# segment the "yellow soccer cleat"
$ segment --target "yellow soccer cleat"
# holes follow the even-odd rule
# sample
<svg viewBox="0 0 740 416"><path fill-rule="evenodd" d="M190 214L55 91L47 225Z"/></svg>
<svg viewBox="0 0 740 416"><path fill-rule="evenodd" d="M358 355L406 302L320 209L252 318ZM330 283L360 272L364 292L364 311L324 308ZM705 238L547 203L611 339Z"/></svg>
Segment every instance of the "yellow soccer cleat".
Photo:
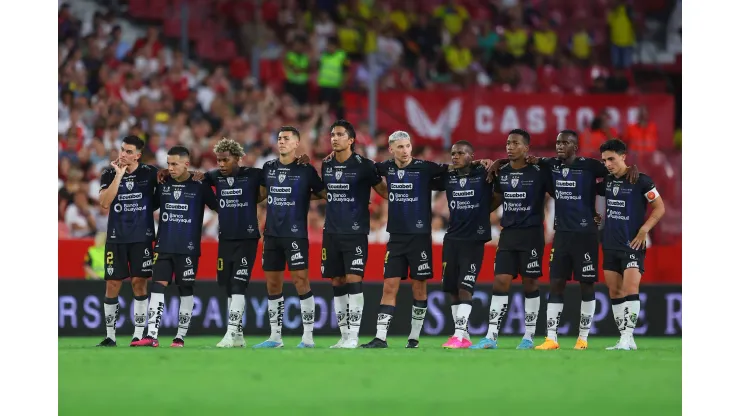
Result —
<svg viewBox="0 0 740 416"><path fill-rule="evenodd" d="M549 338L546 338L544 343L540 345L535 347L536 350L555 350L559 349L559 345L556 341Z"/></svg>
<svg viewBox="0 0 740 416"><path fill-rule="evenodd" d="M588 345L587 341L580 338L578 338L577 342L574 348L576 350L586 350L588 346Z"/></svg>

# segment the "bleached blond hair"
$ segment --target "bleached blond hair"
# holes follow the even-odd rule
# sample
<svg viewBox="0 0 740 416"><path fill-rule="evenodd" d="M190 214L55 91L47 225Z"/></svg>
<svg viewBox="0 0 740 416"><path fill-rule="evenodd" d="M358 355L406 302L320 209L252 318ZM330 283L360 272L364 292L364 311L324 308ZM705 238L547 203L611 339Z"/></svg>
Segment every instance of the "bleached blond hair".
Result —
<svg viewBox="0 0 740 416"><path fill-rule="evenodd" d="M407 132L398 130L392 133L389 137L389 146L390 146L395 142L399 140L403 140L406 139L410 141L411 140L411 136Z"/></svg>
<svg viewBox="0 0 740 416"><path fill-rule="evenodd" d="M244 157L245 153L242 145L232 139L224 138L214 146L214 153L228 153L239 158Z"/></svg>

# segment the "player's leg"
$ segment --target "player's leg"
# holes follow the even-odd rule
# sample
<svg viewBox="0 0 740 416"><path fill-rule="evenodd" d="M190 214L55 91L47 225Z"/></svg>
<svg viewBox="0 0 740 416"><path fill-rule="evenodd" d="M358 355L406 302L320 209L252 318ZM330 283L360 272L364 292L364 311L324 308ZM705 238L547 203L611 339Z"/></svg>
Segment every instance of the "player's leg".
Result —
<svg viewBox="0 0 740 416"><path fill-rule="evenodd" d="M226 240L222 240L218 242L217 263L217 284L220 290L226 295L227 301L227 311L231 310L232 297L231 296L231 284L230 280L233 273L233 265L232 261L233 247L230 241ZM231 347L233 344L232 337L228 328L223 338L216 346L222 348ZM227 315L227 321L230 321L230 311Z"/></svg>
<svg viewBox="0 0 740 416"><path fill-rule="evenodd" d="M494 265L494 280L489 311L489 327L485 338L481 339L478 344L471 347L473 349L497 349L497 341L501 325L508 309L510 285L512 281L519 273L519 264L517 252L502 250L497 250Z"/></svg>
<svg viewBox="0 0 740 416"><path fill-rule="evenodd" d="M411 329L406 348L417 348L419 343L420 336L427 310L427 280L433 278L432 267L432 246L431 235L416 235L413 239L406 257L409 265L412 287L413 299Z"/></svg>
<svg viewBox="0 0 740 416"><path fill-rule="evenodd" d="M396 297L400 286L400 282L408 277L408 264L404 252L404 245L389 241L387 247L384 263L384 273L383 292L378 312L375 338L368 343L360 346L363 348L388 348L386 337L395 311Z"/></svg>
<svg viewBox="0 0 740 416"><path fill-rule="evenodd" d="M246 292L251 276L256 255L257 247L257 240L252 239L240 242L236 255L237 257L232 261L230 269L233 271L230 281L230 292L232 295L232 301L229 305L229 321L227 329L227 335L232 344L225 346L236 347L244 347L246 343L243 336L243 318L246 302Z"/></svg>
<svg viewBox="0 0 740 416"><path fill-rule="evenodd" d="M132 277L131 282L134 298L133 306L134 312L134 332L132 342L138 341L143 338L145 326L147 309L147 286L148 280L152 275L153 262L152 255L152 243L139 243L128 246L130 265L130 269Z"/></svg>
<svg viewBox="0 0 740 416"><path fill-rule="evenodd" d="M324 234L322 242L321 267L322 278L326 278L331 279L333 292L333 303L335 313L341 336L339 341L329 348L340 348L348 338L349 334L349 326L348 322L349 310L349 298L341 252L336 249L334 242L335 236L331 234Z"/></svg>
<svg viewBox="0 0 740 416"><path fill-rule="evenodd" d="M265 236L263 247L263 257L262 261L265 274L268 296L268 311L269 315L271 332L268 340L254 346L254 348L283 348L282 335L282 326L284 310L283 285L283 276L286 262L285 253L277 238L269 236Z"/></svg>
<svg viewBox="0 0 740 416"><path fill-rule="evenodd" d="M442 284L443 292L448 294L450 300L453 323L455 321L458 310L460 304L460 300L458 290L458 280L457 276L459 272L456 256L457 252L456 247L461 242L447 239L444 239L442 253ZM454 333L443 346L444 347L453 342Z"/></svg>
<svg viewBox="0 0 740 416"><path fill-rule="evenodd" d="M174 266L175 282L178 287L180 298L178 317L178 330L176 336L173 340L171 347L184 347L184 339L187 334L192 317L192 313L194 305L194 287L199 261L199 257L184 255L176 255L174 258Z"/></svg>
<svg viewBox="0 0 740 416"><path fill-rule="evenodd" d="M623 289L623 279L622 274L624 269L622 263L620 252L612 250L604 250L603 253L604 258L602 263L604 272L605 281L607 285L612 306L612 311L617 328L620 333L620 340L616 345L606 349L629 349L628 344L625 344L628 338L624 336L626 324L626 301Z"/></svg>
<svg viewBox="0 0 740 416"><path fill-rule="evenodd" d="M547 310L547 335L545 341L536 347L537 350L550 350L559 349L558 337L557 332L561 319L564 303L564 294L566 286L566 282L572 278L573 272L573 266L572 257L568 246L571 242L567 235L561 232L556 232L552 248L550 254L550 289L548 297Z"/></svg>
<svg viewBox="0 0 740 416"><path fill-rule="evenodd" d="M367 260L368 242L366 234L361 236L351 237L352 243L347 245L348 250L343 253L344 269L346 272L346 283L348 299L348 320L349 331L347 343L343 344L343 348L356 348L358 345L358 340L364 306L364 298L362 282L365 266Z"/></svg>
<svg viewBox="0 0 740 416"><path fill-rule="evenodd" d="M595 290L594 285L598 280L599 247L598 234L595 233L584 239L584 245L582 250L574 260L580 259L580 265L574 269L575 279L580 282L581 296L581 304L579 326L579 335L574 349L581 350L587 349L587 339L591 328L596 305L595 298Z"/></svg>
<svg viewBox="0 0 740 416"><path fill-rule="evenodd" d="M625 296L625 334L629 339L629 345L631 350L636 350L637 348L634 338L634 332L639 316L640 310L639 285L644 268L643 264L644 256L640 254L632 254L625 267L623 278L623 284L622 288Z"/></svg>
<svg viewBox="0 0 740 416"><path fill-rule="evenodd" d="M472 344L469 337L468 330L468 322L470 314L472 311L472 299L478 275L482 266L485 248L485 242L475 242L477 243L462 244L458 246L456 255L459 259L458 263L457 282L456 291L460 302L454 319L455 325L455 331L452 348L469 348Z"/></svg>
<svg viewBox="0 0 740 416"><path fill-rule="evenodd" d="M103 347L116 347L116 323L119 316L120 310L118 299L123 280L130 276L129 272L127 251L125 245L121 244L110 244L106 243L105 255L106 269L105 277L106 285L105 296L103 305L106 329L106 338L96 346Z"/></svg>
<svg viewBox="0 0 740 416"><path fill-rule="evenodd" d="M160 253L154 252L152 284L150 291L148 314L148 330L146 335L139 341L131 343L131 346L146 346L159 347L158 337L160 325L165 303L164 298L165 289L171 281L174 270L174 262L172 256L165 254L160 257Z"/></svg>
<svg viewBox="0 0 740 416"><path fill-rule="evenodd" d="M301 315L304 330L301 343L299 343L298 348L314 348L313 330L315 315L315 300L310 287L308 272L308 250L309 246L308 239L297 239L291 242L290 252L286 251L286 257L290 254L288 265L290 275L300 299Z"/></svg>

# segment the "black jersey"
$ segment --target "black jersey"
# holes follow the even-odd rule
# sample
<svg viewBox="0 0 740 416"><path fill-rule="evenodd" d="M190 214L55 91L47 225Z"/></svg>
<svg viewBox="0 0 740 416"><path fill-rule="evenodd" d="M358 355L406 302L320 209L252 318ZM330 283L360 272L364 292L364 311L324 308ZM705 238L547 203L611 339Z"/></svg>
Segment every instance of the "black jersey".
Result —
<svg viewBox="0 0 740 416"><path fill-rule="evenodd" d="M326 214L324 232L331 234L369 234L369 207L371 188L376 185L382 180L378 173L374 162L359 155L353 153L352 156L343 163L338 162L335 158L322 163L321 174L327 194Z"/></svg>
<svg viewBox="0 0 740 416"><path fill-rule="evenodd" d="M494 192L498 193L503 195L503 214L500 225L504 228L528 228L543 225L544 217L544 202L545 194L549 189L550 176L548 171L536 165L527 165L520 169L513 169L509 163L501 169L494 182Z"/></svg>
<svg viewBox="0 0 740 416"><path fill-rule="evenodd" d="M604 221L604 230L602 244L604 249L625 251L633 253L643 250L634 250L629 246L631 241L636 237L645 220L648 202L652 202L659 197L659 193L650 177L641 173L636 184L631 184L625 175L619 179L613 175L608 175L598 188L598 194L606 197L606 215Z"/></svg>
<svg viewBox="0 0 740 416"><path fill-rule="evenodd" d="M158 206L155 196L157 185L157 169L150 165L140 164L132 173L125 173L120 183L116 197L111 202L108 222L107 237L107 243L127 243L150 242L154 239L154 226L153 213ZM116 173L114 167L109 167L103 170L101 177L101 190L107 189L114 180Z"/></svg>
<svg viewBox="0 0 740 416"><path fill-rule="evenodd" d="M310 203L311 194L319 193L323 189L323 185L314 167L310 165L299 164L295 161L286 165L281 164L277 158L266 163L263 167L263 172L261 183L267 189L267 207L265 236L282 237L307 238L307 216Z"/></svg>
<svg viewBox="0 0 740 416"><path fill-rule="evenodd" d="M445 238L464 240L491 241L490 208L493 190L492 184L486 181L488 173L483 166L472 166L470 172L462 175L458 170L443 173L443 188L446 193L450 214L449 225Z"/></svg>
<svg viewBox="0 0 740 416"><path fill-rule="evenodd" d="M256 239L260 238L259 226L257 216L257 201L259 197L260 183L263 169L243 167L239 167L234 176L223 176L219 170L213 170L207 173L204 180L205 184L215 186L220 209L218 213L219 227L219 240L233 240Z"/></svg>

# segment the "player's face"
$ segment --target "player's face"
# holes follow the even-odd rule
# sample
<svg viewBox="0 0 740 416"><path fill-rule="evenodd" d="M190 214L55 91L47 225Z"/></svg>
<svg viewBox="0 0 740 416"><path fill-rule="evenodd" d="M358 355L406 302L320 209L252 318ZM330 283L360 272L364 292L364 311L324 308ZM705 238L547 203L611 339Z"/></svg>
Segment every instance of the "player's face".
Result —
<svg viewBox="0 0 740 416"><path fill-rule="evenodd" d="M227 176L231 175L234 170L238 167L239 157L234 156L227 152L217 152L216 154L219 170L222 175Z"/></svg>
<svg viewBox="0 0 740 416"><path fill-rule="evenodd" d="M517 134L513 134L508 136L507 141L506 148L508 159L511 161L523 159L528 151L529 147L525 142L522 136Z"/></svg>
<svg viewBox="0 0 740 416"><path fill-rule="evenodd" d="M557 157L562 160L567 159L575 154L578 148L575 139L571 135L559 134L556 140L556 149Z"/></svg>
<svg viewBox="0 0 740 416"><path fill-rule="evenodd" d="M278 151L281 156L286 156L294 153L297 148L299 143L299 140L292 132L288 131L286 132L280 132L278 136Z"/></svg>
<svg viewBox="0 0 740 416"><path fill-rule="evenodd" d="M332 129L331 134L331 144L333 152L341 152L345 151L350 148L354 140L349 138L347 131L344 127L337 126Z"/></svg>
<svg viewBox="0 0 740 416"><path fill-rule="evenodd" d="M606 167L610 174L615 174L621 171L625 166L625 154L621 155L613 151L606 151L602 153L602 159Z"/></svg>
<svg viewBox="0 0 740 416"><path fill-rule="evenodd" d="M411 159L412 146L409 139L402 139L396 141L389 146L389 150L394 155L394 159L402 163L408 163Z"/></svg>
<svg viewBox="0 0 740 416"><path fill-rule="evenodd" d="M171 177L178 178L184 175L187 170L189 166L189 158L184 158L178 155L168 155L167 157L168 169Z"/></svg>
<svg viewBox="0 0 740 416"><path fill-rule="evenodd" d="M451 158L452 164L455 169L459 169L469 165L473 159L472 149L465 145L456 145L458 144L452 146L451 153Z"/></svg>
<svg viewBox="0 0 740 416"><path fill-rule="evenodd" d="M121 151L119 155L118 161L120 166L128 166L136 162L141 156L141 152L138 151L134 145L124 143L121 147Z"/></svg>

